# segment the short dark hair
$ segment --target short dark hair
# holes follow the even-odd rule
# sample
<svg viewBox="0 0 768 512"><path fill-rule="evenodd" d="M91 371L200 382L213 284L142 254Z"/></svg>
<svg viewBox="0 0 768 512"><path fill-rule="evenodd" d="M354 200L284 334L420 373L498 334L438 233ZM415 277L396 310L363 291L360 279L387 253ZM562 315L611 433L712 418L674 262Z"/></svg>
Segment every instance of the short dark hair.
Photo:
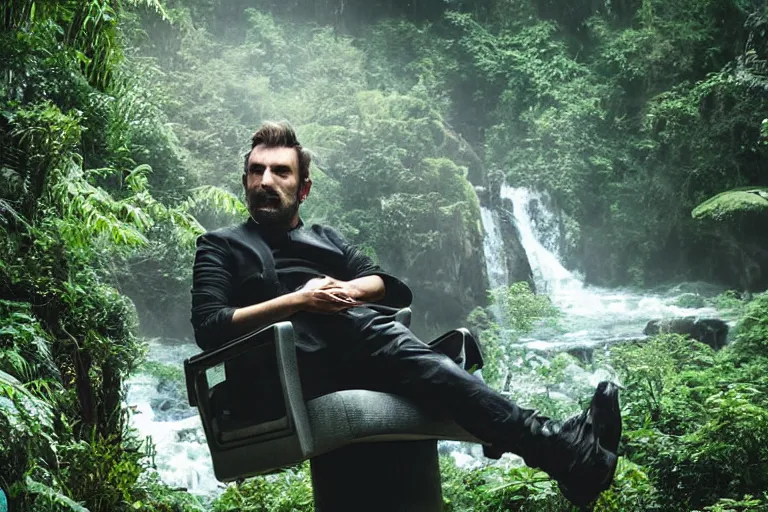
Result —
<svg viewBox="0 0 768 512"><path fill-rule="evenodd" d="M252 150L257 146L262 144L269 148L276 147L290 147L295 148L298 157L299 177L300 181L303 181L309 177L309 171L311 160L311 156L309 151L301 146L297 138L295 131L287 121L274 122L270 121L265 121L253 135L251 139L252 140L251 149L245 154L244 163L244 173L247 173L249 158Z"/></svg>

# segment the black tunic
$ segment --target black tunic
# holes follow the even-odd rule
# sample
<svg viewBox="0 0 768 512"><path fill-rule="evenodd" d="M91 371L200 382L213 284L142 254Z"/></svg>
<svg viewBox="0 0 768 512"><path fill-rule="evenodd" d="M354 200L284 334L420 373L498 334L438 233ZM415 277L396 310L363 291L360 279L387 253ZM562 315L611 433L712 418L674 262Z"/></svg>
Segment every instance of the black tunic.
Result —
<svg viewBox="0 0 768 512"><path fill-rule="evenodd" d="M308 228L302 225L288 231L272 231L250 219L241 225L207 233L199 237L194 265L192 295L192 323L197 344L204 349L211 349L241 334L231 324L235 309L262 302L296 290L313 278L325 275L346 281L370 275L380 275L385 282L386 296L376 304L330 315L301 312L290 318L297 333L297 345L300 351L313 352L328 348L340 348L354 342L365 327L382 315L391 315L399 309L411 305L412 292L403 282L384 271L356 247L349 244L333 229L316 224Z"/></svg>

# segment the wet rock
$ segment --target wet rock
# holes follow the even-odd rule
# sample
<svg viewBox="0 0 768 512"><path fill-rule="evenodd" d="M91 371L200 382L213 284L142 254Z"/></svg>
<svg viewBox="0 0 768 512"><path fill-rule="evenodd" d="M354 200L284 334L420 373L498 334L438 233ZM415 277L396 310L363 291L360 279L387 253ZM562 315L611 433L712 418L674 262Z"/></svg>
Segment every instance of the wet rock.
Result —
<svg viewBox="0 0 768 512"><path fill-rule="evenodd" d="M196 410L192 408L184 401L166 397L161 397L150 400L150 405L154 414L155 421L165 422L168 421L178 421L196 415Z"/></svg>
<svg viewBox="0 0 768 512"><path fill-rule="evenodd" d="M723 321L719 319L712 319L692 317L681 317L683 318L662 319L649 321L646 326L643 333L647 335L652 335L668 333L683 334L708 345L714 349L718 350L726 345L729 329L728 325Z"/></svg>
<svg viewBox="0 0 768 512"><path fill-rule="evenodd" d="M570 355L577 359L580 363L585 364L593 364L594 346L576 346L578 347L569 348L566 352Z"/></svg>
<svg viewBox="0 0 768 512"><path fill-rule="evenodd" d="M184 390L178 383L166 380L161 380L157 387L157 393L160 395L150 399L150 405L155 416L155 421L176 421L188 418L197 414L196 409L189 406Z"/></svg>
<svg viewBox="0 0 768 512"><path fill-rule="evenodd" d="M500 224L499 226L502 237L504 249L504 256L506 260L506 266L508 274L507 279L508 283L512 283L524 281L528 282L532 290L536 292L536 286L531 268L526 251L523 245L520 233L514 218L514 210L516 206L507 197L500 200L501 206L498 210Z"/></svg>
<svg viewBox="0 0 768 512"><path fill-rule="evenodd" d="M201 444L205 444L206 442L203 432L200 428L193 428L185 428L180 430L176 433L176 437L178 442L188 442Z"/></svg>

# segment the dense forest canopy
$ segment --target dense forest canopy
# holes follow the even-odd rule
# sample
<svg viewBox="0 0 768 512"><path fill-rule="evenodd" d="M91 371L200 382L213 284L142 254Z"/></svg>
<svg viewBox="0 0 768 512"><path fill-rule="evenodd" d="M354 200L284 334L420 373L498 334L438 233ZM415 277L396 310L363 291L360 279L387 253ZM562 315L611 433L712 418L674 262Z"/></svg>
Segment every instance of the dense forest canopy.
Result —
<svg viewBox="0 0 768 512"><path fill-rule="evenodd" d="M0 482L14 510L204 510L196 499L167 489L151 472L152 452L129 427L123 384L145 358L147 336L189 339L189 293L195 238L204 231L243 220L241 161L254 128L267 119L288 119L314 156L312 196L302 211L306 221L330 224L414 288L415 331L429 337L465 320L480 333L493 361L490 379L533 378L527 369L503 368L510 338L499 336L499 318L506 318L520 336L539 319L558 315L543 296L534 294L527 262L512 272L510 287L494 293L484 261L481 210L504 211L503 185L546 191L559 212L563 262L591 285L647 288L699 279L736 291L708 301L732 308L740 319L731 344L719 352L682 336L668 334L613 349L605 360L623 376L628 434L622 448L625 458L614 490L600 499L599 510L765 510L768 505L768 380L768 251L768 7L763 0L619 0L610 2L549 0L375 0L6 0L0 7ZM471 471L445 466L447 510L563 510L554 488L538 484L536 473L523 468ZM306 510L309 487L304 467L287 485L256 479L211 505L215 510ZM540 377L552 383L572 361L561 353Z"/></svg>

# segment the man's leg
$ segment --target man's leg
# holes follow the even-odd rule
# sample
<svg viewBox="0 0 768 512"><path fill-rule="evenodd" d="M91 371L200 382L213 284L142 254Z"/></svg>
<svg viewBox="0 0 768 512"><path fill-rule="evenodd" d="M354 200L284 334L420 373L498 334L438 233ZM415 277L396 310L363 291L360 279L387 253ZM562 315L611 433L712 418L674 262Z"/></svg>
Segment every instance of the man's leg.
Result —
<svg viewBox="0 0 768 512"><path fill-rule="evenodd" d="M458 366L448 357L435 351L415 337L410 330L386 317L380 317L363 328L360 348L369 354L359 353L355 374L365 388L400 394L450 417L471 434L488 443L496 450L515 453L523 457L528 466L541 468L565 487L563 491L574 503L585 504L610 485L615 469L620 423L619 410L611 411L615 398L602 398L596 394L597 405L605 407L589 411L562 424L551 421L532 410L519 407Z"/></svg>

